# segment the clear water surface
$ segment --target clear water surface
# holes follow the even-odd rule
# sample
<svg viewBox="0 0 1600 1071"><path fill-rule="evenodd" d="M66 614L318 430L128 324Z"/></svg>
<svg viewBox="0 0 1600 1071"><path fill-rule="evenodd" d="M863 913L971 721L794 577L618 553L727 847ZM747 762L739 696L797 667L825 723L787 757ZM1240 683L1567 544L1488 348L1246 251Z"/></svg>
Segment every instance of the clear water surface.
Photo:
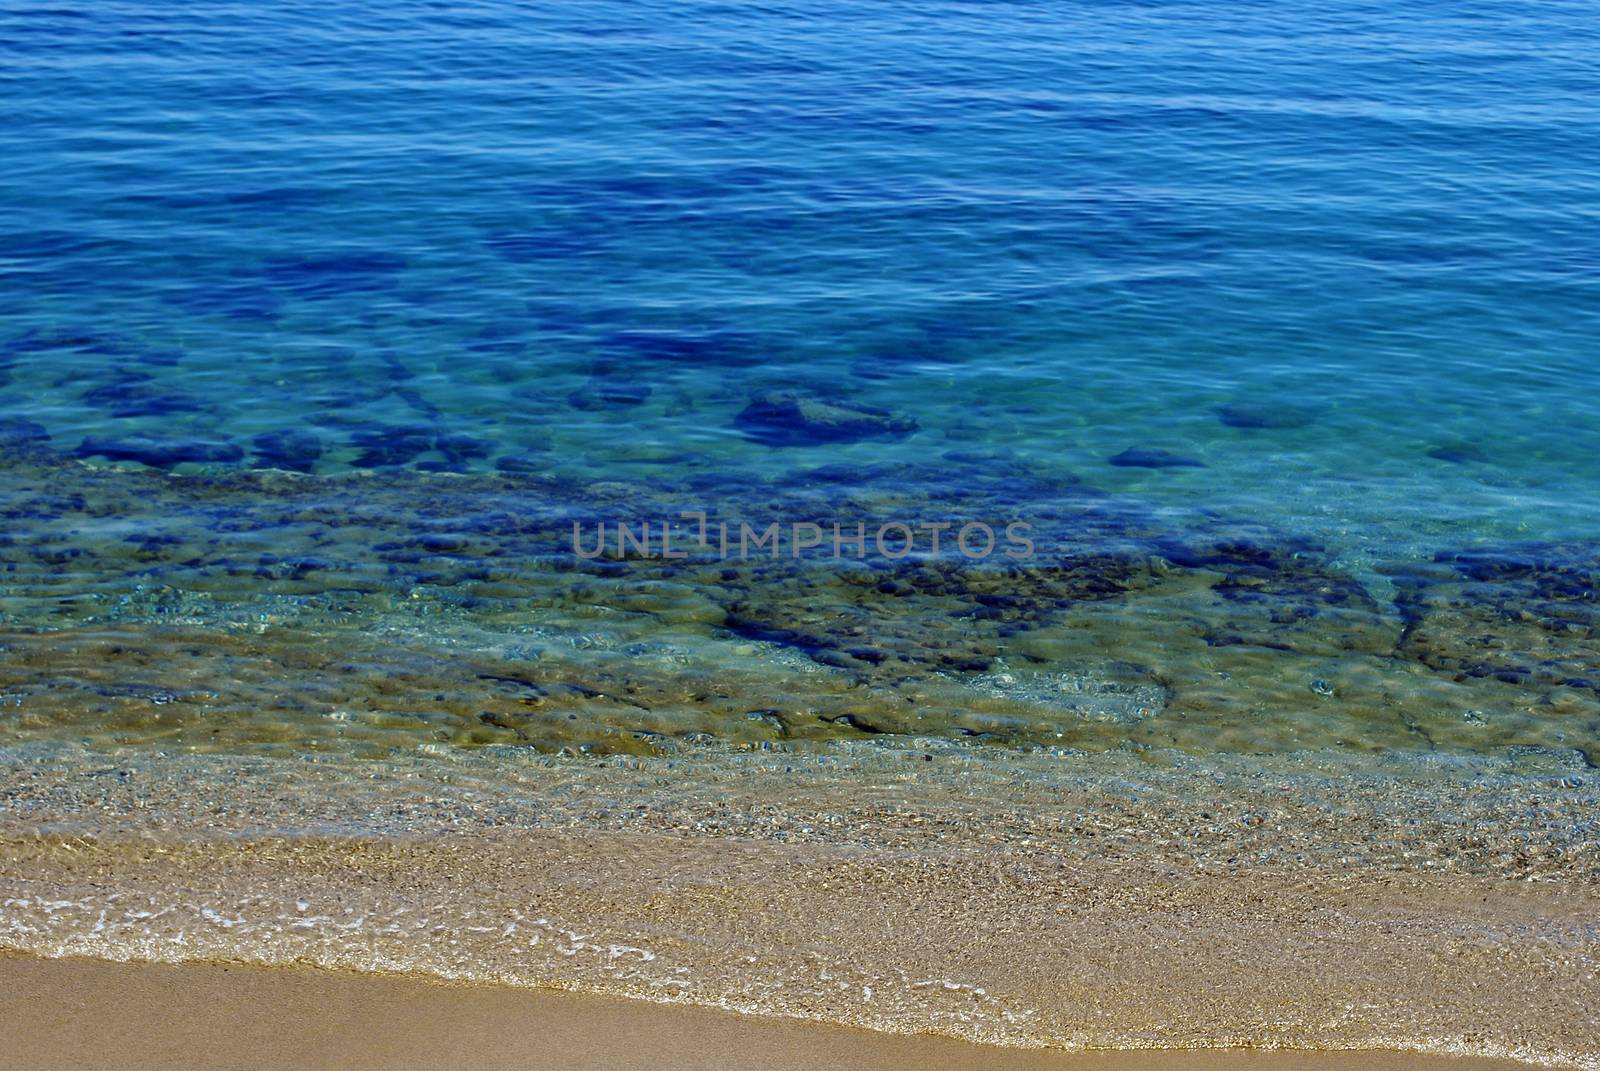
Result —
<svg viewBox="0 0 1600 1071"><path fill-rule="evenodd" d="M654 747L697 733L746 742L892 731L1111 745L1135 737L1192 748L1590 746L1600 730L1600 626L1594 606L1600 461L1600 10L1592 3L891 3L878 0L200 4L0 4L0 389L9 533L0 583L12 732L294 745L361 734L364 741ZM706 506L752 520L1044 517L1045 577L971 569L952 579L934 559L774 568L578 562L560 544L566 524ZM759 415L772 392L801 392L855 429Z"/></svg>

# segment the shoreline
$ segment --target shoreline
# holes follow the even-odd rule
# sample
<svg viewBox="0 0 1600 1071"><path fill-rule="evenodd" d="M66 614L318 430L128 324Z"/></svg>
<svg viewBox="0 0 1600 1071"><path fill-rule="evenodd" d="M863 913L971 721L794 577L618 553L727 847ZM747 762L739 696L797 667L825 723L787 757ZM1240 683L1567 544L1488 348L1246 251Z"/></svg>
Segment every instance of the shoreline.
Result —
<svg viewBox="0 0 1600 1071"><path fill-rule="evenodd" d="M1280 764L1138 755L988 755L929 743L914 750L843 745L815 754L711 753L669 761L551 759L503 752L358 761L125 750L10 748L0 787L0 949L54 958L309 967L709 1008L895 1034L1069 1051L1166 1049L1385 1050L1506 1058L1547 1066L1600 1069L1597 1034L1600 892L1585 825L1594 788L1555 758L1360 767L1303 755Z"/></svg>
<svg viewBox="0 0 1600 1071"><path fill-rule="evenodd" d="M491 1071L545 1067L574 1071L654 1071L661 1068L716 1068L725 1071L799 1071L820 1066L847 1066L869 1071L911 1071L932 1066L959 1071L1483 1071L1515 1071L1528 1065L1497 1059L1428 1056L1402 1052L1189 1051L1157 1050L1083 1052L995 1047L935 1037L886 1035L843 1027L749 1016L690 1006L655 1004L551 991L439 984L408 977L211 963L171 965L79 959L46 959L0 954L0 1024L12 1059L37 1071L113 1065L131 1071L205 1066L215 1071L326 1068L425 1071L447 1061Z"/></svg>

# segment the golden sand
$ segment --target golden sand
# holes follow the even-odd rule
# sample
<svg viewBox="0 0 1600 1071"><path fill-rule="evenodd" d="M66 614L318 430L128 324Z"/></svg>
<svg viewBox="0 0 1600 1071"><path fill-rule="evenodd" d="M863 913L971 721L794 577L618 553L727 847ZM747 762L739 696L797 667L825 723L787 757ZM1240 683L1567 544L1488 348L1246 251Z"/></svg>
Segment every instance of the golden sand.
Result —
<svg viewBox="0 0 1600 1071"><path fill-rule="evenodd" d="M37 839L4 844L0 880L11 940L35 952L181 961L218 959L412 973L473 981L551 987L1017 1045L1081 1047L1263 1047L1387 1049L1514 1056L1579 1066L1594 1046L1595 898L1554 889L1400 875L1310 884L1258 875L1197 877L1130 864L1068 865L1048 856L974 851L903 857L821 845L756 844L715 838L527 831L422 842L271 840L174 843Z"/></svg>
<svg viewBox="0 0 1600 1071"><path fill-rule="evenodd" d="M683 1071L811 1071L815 1068L852 1068L861 1071L1276 1071L1503 1071L1520 1065L1496 1060L1426 1057L1403 1053L1163 1052L1068 1054L1055 1051L1002 1049L930 1037L893 1037L864 1031L545 991L435 985L413 979L308 970L277 970L221 965L174 966L0 957L0 1065L37 1071L78 1071L91 1066L136 1071L315 1071L433 1071L445 1067L469 1067L483 1071Z"/></svg>
<svg viewBox="0 0 1600 1071"><path fill-rule="evenodd" d="M1565 787L1563 770L1449 767L1388 778L1302 764L1298 774L1270 773L1262 762L1172 765L1114 756L985 761L964 751L893 754L877 748L820 755L708 756L702 763L536 762L499 754L395 764L186 755L59 753L12 766L0 790L0 947L46 957L309 966L503 987L543 988L1025 1048L1366 1050L1512 1058L1553 1066L1600 1068L1600 907L1582 790Z"/></svg>

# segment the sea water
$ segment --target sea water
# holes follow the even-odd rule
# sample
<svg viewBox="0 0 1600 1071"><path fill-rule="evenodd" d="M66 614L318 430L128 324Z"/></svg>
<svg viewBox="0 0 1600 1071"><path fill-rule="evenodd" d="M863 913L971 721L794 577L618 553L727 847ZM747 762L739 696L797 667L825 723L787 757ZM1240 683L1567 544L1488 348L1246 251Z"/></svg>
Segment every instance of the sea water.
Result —
<svg viewBox="0 0 1600 1071"><path fill-rule="evenodd" d="M661 751L685 740L767 745L841 736L943 736L1004 744L1240 750L1565 747L1590 755L1600 728L1597 519L1600 130L1591 5L791 2L160 5L113 0L86 8L8 4L1 13L0 344L8 519L1 584L9 736L238 747L412 749L490 744ZM719 526L818 525L821 546L750 554L702 537ZM687 561L637 547L585 556L608 523L696 532ZM1027 532L1031 554L970 556L950 539L968 524ZM872 541L887 524L917 533L908 554Z"/></svg>

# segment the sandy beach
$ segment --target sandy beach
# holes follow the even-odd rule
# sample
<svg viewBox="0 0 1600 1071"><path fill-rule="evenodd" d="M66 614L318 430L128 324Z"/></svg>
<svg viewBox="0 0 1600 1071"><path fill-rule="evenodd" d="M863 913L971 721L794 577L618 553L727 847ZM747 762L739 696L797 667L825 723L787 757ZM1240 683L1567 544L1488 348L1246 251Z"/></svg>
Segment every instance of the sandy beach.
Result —
<svg viewBox="0 0 1600 1071"><path fill-rule="evenodd" d="M405 978L302 969L271 969L213 964L170 965L0 957L0 1033L6 1038L4 1066L46 1071L108 1066L130 1071L319 1069L407 1071L459 1065L490 1071L543 1068L568 1070L703 1069L782 1071L827 1067L898 1071L935 1067L961 1071L1307 1071L1496 1071L1526 1066L1507 1061L1395 1053L1187 1052L1064 1053L1050 1050L1005 1049L930 1037L905 1037L692 1008L534 990L440 985Z"/></svg>
<svg viewBox="0 0 1600 1071"><path fill-rule="evenodd" d="M0 4L0 955L0 1071L802 1071L1600 1071L1600 109L1596 3L883 0L410 0L217 4Z"/></svg>
<svg viewBox="0 0 1600 1071"><path fill-rule="evenodd" d="M916 780L916 809L895 805L886 793L910 787L879 752L836 753L803 767L795 756L678 763L669 782L649 765L531 762L518 778L505 760L316 766L200 755L105 768L67 751L13 771L0 838L0 948L50 959L73 957L179 964L178 980L206 961L329 970L480 986L498 1002L556 989L652 1010L664 1003L746 1013L740 1023L792 1020L1009 1047L1006 1051L1186 1049L1358 1050L1504 1058L1564 1067L1595 1067L1595 899L1584 855L1572 850L1506 874L1484 846L1423 826L1391 782L1281 780L1213 764L1187 769L1102 763L1071 778L964 761L959 776ZM1457 823L1481 806L1506 813L1505 789L1482 777L1450 775L1427 790L1453 798ZM1225 792L1235 813L1267 816L1258 824L1205 818ZM795 795L776 809L770 778L781 775ZM1365 844L1381 852L1359 869L1345 863ZM1105 792L1108 783L1140 786L1125 798Z"/></svg>

